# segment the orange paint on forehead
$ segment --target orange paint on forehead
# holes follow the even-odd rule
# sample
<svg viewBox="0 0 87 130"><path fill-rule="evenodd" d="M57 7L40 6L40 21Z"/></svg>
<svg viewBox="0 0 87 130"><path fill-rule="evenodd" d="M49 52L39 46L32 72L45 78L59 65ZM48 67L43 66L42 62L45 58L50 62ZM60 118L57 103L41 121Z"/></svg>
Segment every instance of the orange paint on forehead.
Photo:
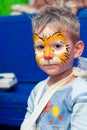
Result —
<svg viewBox="0 0 87 130"><path fill-rule="evenodd" d="M67 40L66 42L66 38L65 35L61 32L56 32L58 33L54 33L52 36L48 37L42 37L42 38L36 34L34 34L34 42L41 41L39 40L43 41L46 46L49 44L47 43L51 43L51 42L56 40L60 40L64 42L66 45Z"/></svg>

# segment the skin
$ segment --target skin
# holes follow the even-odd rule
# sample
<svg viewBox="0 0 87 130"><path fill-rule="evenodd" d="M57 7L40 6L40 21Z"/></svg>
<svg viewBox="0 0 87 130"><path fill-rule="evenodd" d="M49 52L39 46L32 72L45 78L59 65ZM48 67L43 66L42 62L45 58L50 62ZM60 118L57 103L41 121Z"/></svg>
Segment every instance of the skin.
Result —
<svg viewBox="0 0 87 130"><path fill-rule="evenodd" d="M72 43L71 39L70 39L68 34L64 32L61 33L65 36L58 37L58 42L59 40L63 41L63 44L61 48L59 45L59 47L55 45L55 41L56 43L57 42L57 38L56 40L56 42L54 38L53 41L51 38L50 42L43 43L45 47L44 55L42 56L45 60L49 61L48 64L40 64L38 59L42 58L39 56L38 55L38 50L37 43L38 45L38 40L34 39L36 59L37 63L41 70L42 70L48 74L49 76L50 74L50 80L49 78L48 85L50 86L60 80L67 76L72 72L72 68L74 59L80 56L81 56L82 53L84 48L84 43L81 41L76 42L78 43ZM43 32L38 33L38 31L35 32L35 35L36 33L38 37L43 38L41 39L52 37L56 32L57 34L57 30L54 28L53 28L49 25L48 25L41 31ZM64 62L60 61L61 62L53 64L51 63L50 65L50 60L52 60L52 58L56 56L59 57L63 54L67 52L66 49L65 45L67 44L68 48L68 57ZM50 48L49 50L52 49L53 46L56 46L54 47L56 50L56 54L50 51L46 51L49 49L46 48ZM74 75L69 82L73 81L75 79ZM43 48L38 48L41 49L43 50ZM41 43L40 43L41 45L43 44Z"/></svg>

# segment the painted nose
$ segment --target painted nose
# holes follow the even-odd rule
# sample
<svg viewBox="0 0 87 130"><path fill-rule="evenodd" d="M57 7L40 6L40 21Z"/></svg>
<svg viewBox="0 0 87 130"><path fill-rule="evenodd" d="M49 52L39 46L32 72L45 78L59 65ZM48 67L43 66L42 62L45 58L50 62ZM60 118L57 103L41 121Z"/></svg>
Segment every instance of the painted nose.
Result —
<svg viewBox="0 0 87 130"><path fill-rule="evenodd" d="M44 56L44 60L45 59L49 60L52 59L52 56Z"/></svg>

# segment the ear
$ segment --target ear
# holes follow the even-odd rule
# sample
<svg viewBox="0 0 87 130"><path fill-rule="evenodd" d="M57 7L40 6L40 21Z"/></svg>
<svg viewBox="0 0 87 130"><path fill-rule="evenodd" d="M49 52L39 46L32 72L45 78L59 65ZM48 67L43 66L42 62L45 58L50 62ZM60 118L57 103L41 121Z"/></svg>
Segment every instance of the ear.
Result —
<svg viewBox="0 0 87 130"><path fill-rule="evenodd" d="M81 56L83 52L84 48L84 42L82 41L78 41L75 46L75 53L74 58L77 58Z"/></svg>

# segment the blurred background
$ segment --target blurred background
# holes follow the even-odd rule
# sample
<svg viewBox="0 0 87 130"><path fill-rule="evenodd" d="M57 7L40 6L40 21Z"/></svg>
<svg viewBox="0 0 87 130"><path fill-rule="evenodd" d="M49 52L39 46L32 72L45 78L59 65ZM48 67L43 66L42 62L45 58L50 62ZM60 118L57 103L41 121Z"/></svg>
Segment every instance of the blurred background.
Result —
<svg viewBox="0 0 87 130"><path fill-rule="evenodd" d="M29 4L29 0L0 0L0 16L9 15L11 12L11 6L15 4Z"/></svg>
<svg viewBox="0 0 87 130"><path fill-rule="evenodd" d="M25 14L38 13L39 9L43 6L45 5L54 3L56 1L58 2L56 3L62 5L63 3L64 2L65 2L64 5L65 6L69 8L74 14L77 14L78 10L81 9L86 8L87 10L87 0L77 0L79 1L74 0L0 0L0 16L13 15Z"/></svg>

